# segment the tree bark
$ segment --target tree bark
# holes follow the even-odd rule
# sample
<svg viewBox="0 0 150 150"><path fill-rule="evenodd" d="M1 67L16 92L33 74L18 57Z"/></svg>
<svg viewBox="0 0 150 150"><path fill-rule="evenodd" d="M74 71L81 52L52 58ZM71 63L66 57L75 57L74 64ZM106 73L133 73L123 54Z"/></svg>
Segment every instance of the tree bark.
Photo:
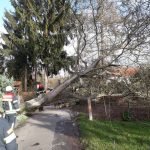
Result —
<svg viewBox="0 0 150 150"><path fill-rule="evenodd" d="M25 69L24 80L24 91L27 92L27 67L25 65Z"/></svg>
<svg viewBox="0 0 150 150"><path fill-rule="evenodd" d="M46 91L48 87L48 77L46 68L44 68L44 87Z"/></svg>
<svg viewBox="0 0 150 150"><path fill-rule="evenodd" d="M89 118L90 121L93 121L93 116L92 109L91 98L89 97L87 101L88 101L88 106Z"/></svg>
<svg viewBox="0 0 150 150"><path fill-rule="evenodd" d="M35 73L35 77L34 75L35 81L36 84L37 80L37 66L36 64L34 69Z"/></svg>

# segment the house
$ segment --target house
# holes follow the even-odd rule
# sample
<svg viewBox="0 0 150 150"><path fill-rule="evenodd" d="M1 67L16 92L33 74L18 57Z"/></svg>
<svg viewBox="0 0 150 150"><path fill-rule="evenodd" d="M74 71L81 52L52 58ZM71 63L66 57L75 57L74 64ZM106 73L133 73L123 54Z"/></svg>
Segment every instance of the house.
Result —
<svg viewBox="0 0 150 150"><path fill-rule="evenodd" d="M128 84L132 83L130 81L130 77L132 77L138 73L139 72L139 68L135 67L124 66L120 66L120 67L113 68L106 72L108 76L108 80L107 78L106 84L110 83L114 80L118 80L116 81L121 82L123 81L128 83Z"/></svg>
<svg viewBox="0 0 150 150"><path fill-rule="evenodd" d="M126 66L128 67L121 67L113 69L111 72L114 76L123 77L127 78L130 77L131 77L137 74L139 70L139 68L135 67L130 67Z"/></svg>

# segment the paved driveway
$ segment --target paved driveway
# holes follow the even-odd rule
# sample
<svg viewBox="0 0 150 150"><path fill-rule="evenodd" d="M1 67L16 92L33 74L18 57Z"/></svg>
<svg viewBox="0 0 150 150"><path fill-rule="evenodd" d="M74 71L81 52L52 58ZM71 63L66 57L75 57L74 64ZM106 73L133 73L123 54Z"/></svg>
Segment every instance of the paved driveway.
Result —
<svg viewBox="0 0 150 150"><path fill-rule="evenodd" d="M45 107L43 112L35 113L27 122L24 126L16 130L16 135L18 136L17 141L17 142L19 146L19 150L80 150L79 147L78 135L78 131L76 126L74 122L73 123L71 119L69 110L60 110L50 109L49 107Z"/></svg>

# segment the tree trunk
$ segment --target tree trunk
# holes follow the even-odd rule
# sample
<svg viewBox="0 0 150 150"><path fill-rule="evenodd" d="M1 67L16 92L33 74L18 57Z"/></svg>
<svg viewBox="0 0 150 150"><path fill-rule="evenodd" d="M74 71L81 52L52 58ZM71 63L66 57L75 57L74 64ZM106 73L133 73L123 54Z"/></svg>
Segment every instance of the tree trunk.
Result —
<svg viewBox="0 0 150 150"><path fill-rule="evenodd" d="M40 105L47 101L51 102L56 96L66 88L74 81L79 77L88 73L94 69L92 68L95 68L99 62L101 60L99 59L97 60L87 69L82 73L81 74L77 74L73 76L69 79L65 81L60 85L58 86L50 92L46 94L46 96L34 99L31 100L26 102L26 108L28 109L32 109L38 107L40 107Z"/></svg>
<svg viewBox="0 0 150 150"><path fill-rule="evenodd" d="M47 71L45 67L44 69L44 87L46 91L48 87L47 84L48 86L48 80Z"/></svg>
<svg viewBox="0 0 150 150"><path fill-rule="evenodd" d="M34 70L35 74L34 79L35 77L35 84L37 81L37 66L36 64L34 69L36 70Z"/></svg>
<svg viewBox="0 0 150 150"><path fill-rule="evenodd" d="M89 97L87 101L88 101L88 107L89 119L91 121L93 121L93 116L92 109L91 98Z"/></svg>
<svg viewBox="0 0 150 150"><path fill-rule="evenodd" d="M27 67L25 67L25 72L24 76L25 74L24 79L24 91L27 92Z"/></svg>
<svg viewBox="0 0 150 150"><path fill-rule="evenodd" d="M104 65L104 57L105 59L104 52L104 28L102 24L101 26L101 57L102 55L101 65Z"/></svg>

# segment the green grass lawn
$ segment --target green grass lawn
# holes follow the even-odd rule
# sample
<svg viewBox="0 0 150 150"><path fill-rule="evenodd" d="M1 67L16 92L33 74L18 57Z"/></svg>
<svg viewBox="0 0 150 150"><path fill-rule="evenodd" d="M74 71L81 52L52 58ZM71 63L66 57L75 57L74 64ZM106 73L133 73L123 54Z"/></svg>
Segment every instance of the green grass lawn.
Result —
<svg viewBox="0 0 150 150"><path fill-rule="evenodd" d="M133 122L113 121L97 121L99 120L89 121L85 116L81 115L78 120L79 125L80 129L81 139L82 143L85 147L85 150L150 150L150 122Z"/></svg>

